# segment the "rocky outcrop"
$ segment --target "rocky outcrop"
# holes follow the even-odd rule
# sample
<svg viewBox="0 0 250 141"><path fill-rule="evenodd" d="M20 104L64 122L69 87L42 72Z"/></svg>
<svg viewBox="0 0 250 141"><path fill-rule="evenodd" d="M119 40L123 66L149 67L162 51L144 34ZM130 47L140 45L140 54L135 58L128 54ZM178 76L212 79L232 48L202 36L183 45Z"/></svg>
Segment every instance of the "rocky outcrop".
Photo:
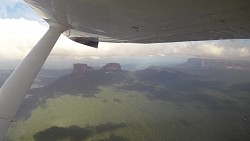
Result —
<svg viewBox="0 0 250 141"><path fill-rule="evenodd" d="M78 63L77 64L73 64L73 68L74 66L73 70L72 75L73 73L73 78L80 78L86 74L86 72L94 71L94 69L86 64ZM99 71L107 73L120 72L121 70L121 65L118 63L109 63L105 65L100 69L95 71Z"/></svg>
<svg viewBox="0 0 250 141"><path fill-rule="evenodd" d="M73 64L74 69L73 70L73 77L76 78L81 78L86 72L91 71L94 69L90 67L86 64L76 63L78 64Z"/></svg>
<svg viewBox="0 0 250 141"><path fill-rule="evenodd" d="M100 69L102 71L107 72L105 73L117 72L121 71L121 65L118 63L109 63L107 64Z"/></svg>

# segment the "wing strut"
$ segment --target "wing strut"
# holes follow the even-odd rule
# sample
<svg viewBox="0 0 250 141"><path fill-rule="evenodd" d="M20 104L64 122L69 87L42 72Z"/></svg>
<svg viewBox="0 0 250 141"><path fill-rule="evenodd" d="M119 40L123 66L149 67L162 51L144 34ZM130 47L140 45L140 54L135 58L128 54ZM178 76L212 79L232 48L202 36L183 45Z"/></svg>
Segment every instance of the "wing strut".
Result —
<svg viewBox="0 0 250 141"><path fill-rule="evenodd" d="M58 26L54 26L49 28L49 29L45 34L30 52L25 58L22 62L15 70L6 81L2 87L0 91L0 141L2 141L3 140L7 130L9 126L13 120L18 110L21 105L24 98L26 94L33 82L44 63L52 49L62 32L63 32L67 29L63 26L59 25Z"/></svg>

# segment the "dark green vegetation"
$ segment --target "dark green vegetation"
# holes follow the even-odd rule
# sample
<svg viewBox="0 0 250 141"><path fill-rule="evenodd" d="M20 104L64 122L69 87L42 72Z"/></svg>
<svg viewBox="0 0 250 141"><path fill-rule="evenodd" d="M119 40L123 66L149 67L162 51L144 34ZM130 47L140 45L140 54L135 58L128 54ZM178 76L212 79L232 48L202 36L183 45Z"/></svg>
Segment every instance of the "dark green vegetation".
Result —
<svg viewBox="0 0 250 141"><path fill-rule="evenodd" d="M214 62L209 60L206 67L201 66L197 60L192 60L191 67L188 63L174 67L169 68L157 67L150 67L144 70L134 72L122 71L111 73L106 73L99 70L95 70L85 73L83 77L76 79L70 74L62 77L49 86L41 88L31 89L29 96L25 100L17 117L19 120L14 124L9 132L9 140L14 141L103 141L150 141L154 140L161 141L234 141L246 141L250 140L250 71L246 69L231 68L224 64L220 66L217 61L215 65L208 66Z"/></svg>
<svg viewBox="0 0 250 141"><path fill-rule="evenodd" d="M58 127L54 126L50 128L43 131L39 132L34 135L34 139L37 141L52 141L61 140L67 138L68 138L72 141L78 141L86 139L94 135L95 134L99 134L116 130L125 126L125 124L119 124L107 123L105 124L101 124L97 126L93 127L89 126L85 128L80 128L76 126L71 126L67 128L62 127ZM107 141L111 140L120 141L127 140L123 137L117 136L113 134L111 134L109 138L103 140L106 141L107 139Z"/></svg>

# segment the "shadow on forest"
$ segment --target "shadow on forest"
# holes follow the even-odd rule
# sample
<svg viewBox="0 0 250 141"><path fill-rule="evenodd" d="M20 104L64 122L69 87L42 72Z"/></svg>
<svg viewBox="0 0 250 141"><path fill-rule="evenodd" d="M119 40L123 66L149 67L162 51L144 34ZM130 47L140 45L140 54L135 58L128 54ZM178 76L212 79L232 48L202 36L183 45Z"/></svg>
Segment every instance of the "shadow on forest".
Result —
<svg viewBox="0 0 250 141"><path fill-rule="evenodd" d="M36 141L53 141L65 139L70 139L70 141L79 141L84 140L97 134L100 134L106 132L111 132L125 127L125 125L124 123L116 124L108 122L109 123L102 124L95 126L88 126L85 128L81 128L77 126L63 127L58 127L54 126L43 131L41 131L35 134L34 137ZM127 141L129 140L121 136L118 136L112 133L109 137L104 139L98 140L99 141Z"/></svg>

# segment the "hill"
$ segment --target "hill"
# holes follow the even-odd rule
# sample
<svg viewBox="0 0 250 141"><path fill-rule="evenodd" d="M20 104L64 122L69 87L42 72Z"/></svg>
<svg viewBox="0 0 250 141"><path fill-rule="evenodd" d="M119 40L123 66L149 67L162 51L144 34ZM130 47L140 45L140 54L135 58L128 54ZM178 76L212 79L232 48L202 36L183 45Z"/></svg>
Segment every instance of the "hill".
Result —
<svg viewBox="0 0 250 141"><path fill-rule="evenodd" d="M246 141L250 138L249 134L250 128L249 98L250 99L249 91L250 77L245 77L250 75L249 69L230 69L218 65L225 61L211 60L205 61L206 67L197 66L193 66L198 59L189 59L186 63L173 67L168 67L152 66L145 69L132 72L122 70L118 63L110 63L97 70L94 69L86 64L76 64L70 73L61 77L49 85L44 87L31 89L17 115L19 122L10 130L10 135L15 134L15 140L19 140L21 136L25 140L55 140L59 139L72 140L92 140L96 141L109 140L157 140L161 141L170 140L213 140L217 141L238 140ZM78 135L85 132L86 136ZM242 62L241 67L247 67ZM99 133L99 129L104 130ZM29 129L22 130L24 127Z"/></svg>
<svg viewBox="0 0 250 141"><path fill-rule="evenodd" d="M250 75L250 71L238 69L234 70L230 69L225 69L222 67L210 67L206 68L198 66L199 67L191 67L198 59L189 59L187 62L176 67L164 67L152 66L145 69L132 72L121 70L119 66L116 71L104 70L105 66L97 70L91 69L88 71L84 71L84 74L79 75L74 69L71 73L59 78L49 85L41 88L35 88L30 90L29 95L33 95L24 100L26 101L24 111L21 109L18 115L27 115L27 112L45 102L46 99L55 97L59 95L69 94L74 95L80 95L84 97L95 97L95 94L99 92L99 86L111 86L123 91L138 91L142 93L150 99L155 99L167 101L173 101L180 104L186 101L194 100L204 102L202 103L208 104L209 108L214 108L219 106L216 104L222 102L217 97L210 94L205 94L201 91L217 91L221 92L238 91L248 92L250 85L250 79L245 75ZM225 61L212 60L208 60L209 64L216 63L210 66L219 66L220 63ZM54 71L47 71L51 74ZM52 80L50 78L46 81ZM237 77L237 79L233 78Z"/></svg>
<svg viewBox="0 0 250 141"><path fill-rule="evenodd" d="M198 58L189 58L188 61L182 64L178 65L180 67L184 67L193 68L191 67L200 68L208 68L221 69L225 69L242 70L250 70L250 61L246 60L236 60L220 59L216 59Z"/></svg>

